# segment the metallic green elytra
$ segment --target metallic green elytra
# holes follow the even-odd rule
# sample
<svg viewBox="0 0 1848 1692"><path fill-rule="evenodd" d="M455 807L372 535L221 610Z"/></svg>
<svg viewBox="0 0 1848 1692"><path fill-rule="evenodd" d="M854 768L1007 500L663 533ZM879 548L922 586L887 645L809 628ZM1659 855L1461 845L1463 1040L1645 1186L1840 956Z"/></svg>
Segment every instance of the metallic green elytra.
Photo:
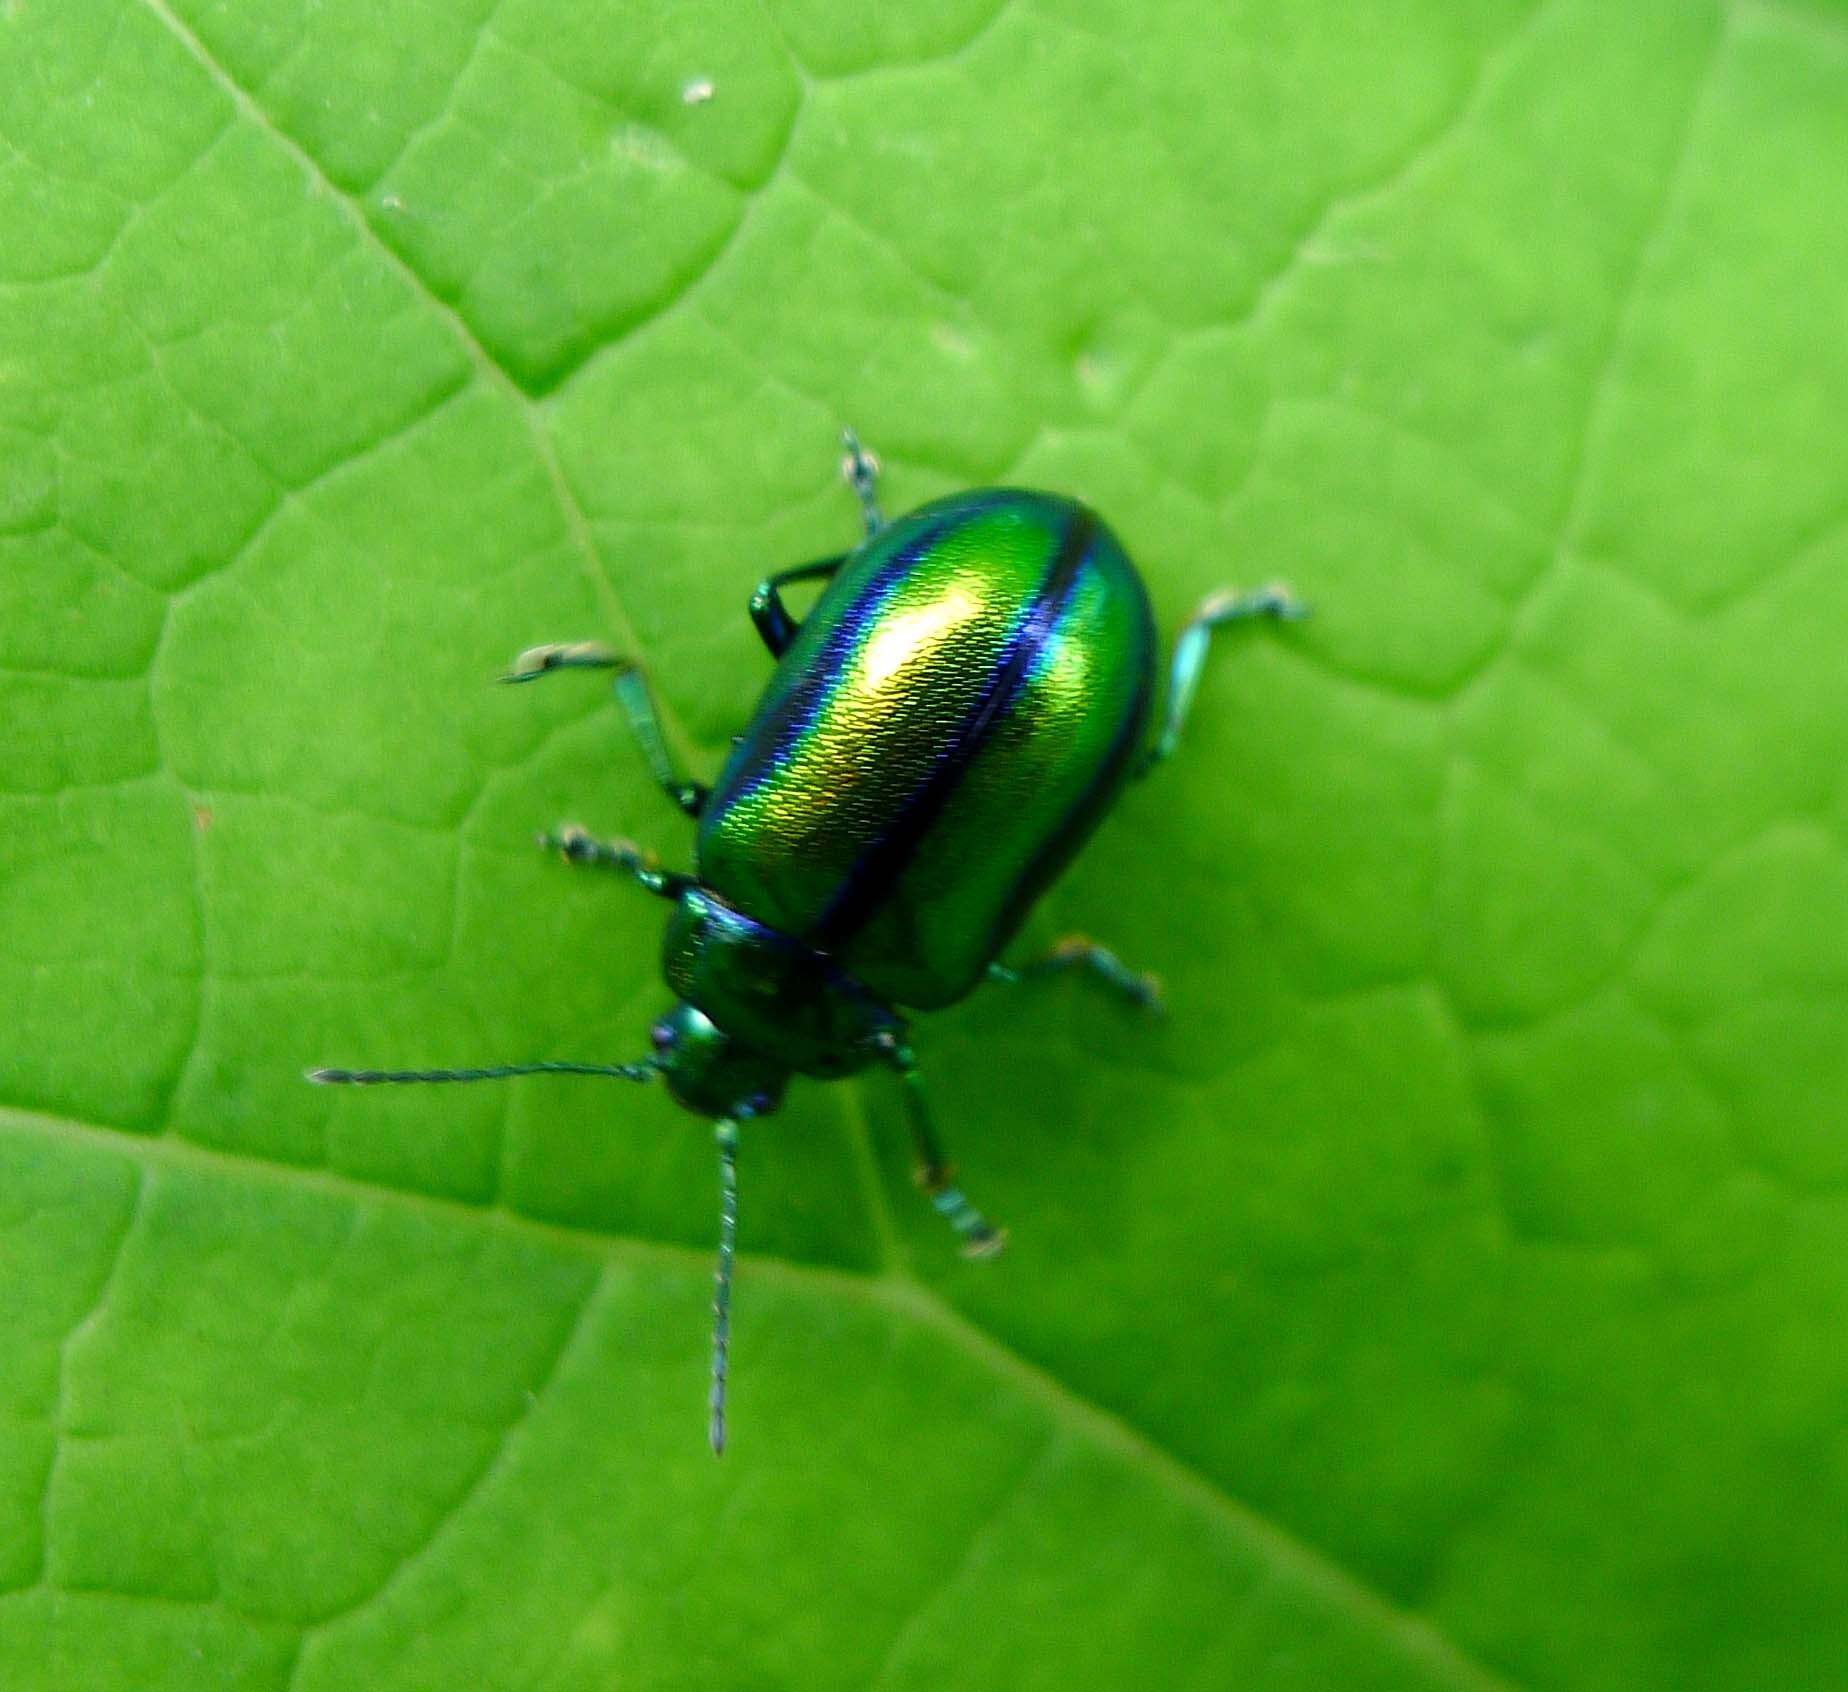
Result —
<svg viewBox="0 0 1848 1692"><path fill-rule="evenodd" d="M926 1104L905 1013L949 1006L981 985L1081 966L1139 1005L1155 1005L1154 986L1101 945L1073 936L1019 970L997 961L1034 902L1096 827L1123 786L1171 751L1193 698L1211 629L1242 617L1299 617L1302 608L1279 587L1210 597L1183 630L1170 665L1159 733L1153 733L1158 644L1143 582L1113 533L1083 504L1054 494L1001 487L953 494L886 525L874 500L875 465L849 434L844 472L861 500L867 538L853 551L769 576L750 599L750 615L778 665L713 787L685 779L668 751L643 674L633 661L591 644L542 646L522 654L506 680L525 681L562 668L607 668L656 781L697 823L691 874L662 871L637 847L567 827L541 838L572 862L613 867L674 904L663 946L663 976L679 1002L653 1026L654 1056L631 1064L538 1063L481 1069L311 1072L321 1082L472 1081L540 1071L663 1080L678 1103L717 1122L722 1223L715 1299L710 1438L722 1450L739 1123L774 1112L792 1074L834 1079L880 1064L900 1078L925 1190L974 1255L993 1255L1004 1239L952 1182ZM813 579L827 584L800 623L786 609L783 589Z"/></svg>
<svg viewBox="0 0 1848 1692"><path fill-rule="evenodd" d="M700 882L756 921L799 940L883 1003L931 1010L959 1000L976 985L1035 899L1104 814L1146 740L1156 656L1154 626L1142 582L1112 533L1080 504L1051 495L999 488L945 497L880 530L844 563L789 644L699 819L695 856ZM865 1050L852 1045L829 1058L852 1067ZM695 998L718 1021L731 1009Z"/></svg>

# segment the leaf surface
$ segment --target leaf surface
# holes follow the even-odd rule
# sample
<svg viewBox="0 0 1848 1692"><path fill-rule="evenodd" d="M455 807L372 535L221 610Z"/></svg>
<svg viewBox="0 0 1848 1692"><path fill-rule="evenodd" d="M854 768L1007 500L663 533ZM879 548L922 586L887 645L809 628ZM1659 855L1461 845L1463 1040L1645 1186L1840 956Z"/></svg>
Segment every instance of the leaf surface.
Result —
<svg viewBox="0 0 1848 1692"><path fill-rule="evenodd" d="M1408 1689L1848 1687L1848 1347L1848 339L1848 19L1831 0L1422 1L1364 17L1331 5L952 0L901 6L459 0L3 0L0 43L0 1681L65 1689L1137 1687ZM1180 757L1122 807L1034 919L1026 944L1084 929L1165 978L1171 1014L1139 1022L1076 982L981 994L918 1033L965 1184L1013 1233L998 1263L966 1265L910 1186L894 1100L877 1086L808 1087L746 1140L732 1452L715 1465L701 1442L714 1173L708 1134L656 1093L565 1080L343 1096L302 1086L303 1067L636 1057L659 1005L659 906L532 850L533 832L569 818L686 861L687 837L592 679L484 686L526 644L597 637L646 658L679 751L710 774L769 671L742 611L758 576L852 540L834 442L849 422L879 451L891 506L1004 480L1085 496L1141 559L1166 628L1213 586L1288 578L1316 619L1222 642Z"/></svg>

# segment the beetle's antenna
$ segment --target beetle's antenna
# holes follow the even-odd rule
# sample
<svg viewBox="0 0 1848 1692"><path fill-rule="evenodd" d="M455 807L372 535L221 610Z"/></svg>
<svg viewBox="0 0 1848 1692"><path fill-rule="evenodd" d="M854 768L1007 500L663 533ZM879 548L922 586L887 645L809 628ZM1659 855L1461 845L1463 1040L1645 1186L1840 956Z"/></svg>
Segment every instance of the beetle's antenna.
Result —
<svg viewBox="0 0 1848 1692"><path fill-rule="evenodd" d="M739 1125L729 1118L718 1121L715 1131L720 1173L720 1228L714 1284L709 1439L714 1456L723 1455L726 1439L725 1415L729 1338L729 1303L736 1242L738 1203L736 1160Z"/></svg>
<svg viewBox="0 0 1848 1692"><path fill-rule="evenodd" d="M392 1071L321 1068L308 1071L305 1078L317 1084L367 1085L476 1082L537 1074L579 1075L647 1082L655 1080L660 1068L654 1062L608 1065L550 1061L479 1068Z"/></svg>

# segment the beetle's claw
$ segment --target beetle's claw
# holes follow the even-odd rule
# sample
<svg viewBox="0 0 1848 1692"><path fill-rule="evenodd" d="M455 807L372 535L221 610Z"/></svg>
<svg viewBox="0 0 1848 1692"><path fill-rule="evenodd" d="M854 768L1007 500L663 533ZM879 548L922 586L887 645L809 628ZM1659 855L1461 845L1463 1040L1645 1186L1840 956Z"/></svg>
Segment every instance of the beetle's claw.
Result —
<svg viewBox="0 0 1848 1692"><path fill-rule="evenodd" d="M563 825L538 837L542 848L558 851L567 861L574 861L584 856L594 843L587 830L573 823Z"/></svg>
<svg viewBox="0 0 1848 1692"><path fill-rule="evenodd" d="M1260 591L1269 602L1268 615L1280 621L1298 621L1308 619L1312 613L1310 605L1296 596L1288 586L1280 582L1267 583Z"/></svg>
<svg viewBox="0 0 1848 1692"><path fill-rule="evenodd" d="M506 684L522 683L535 678L556 666L559 648L555 646L540 646L525 650L516 656L508 670L496 679Z"/></svg>

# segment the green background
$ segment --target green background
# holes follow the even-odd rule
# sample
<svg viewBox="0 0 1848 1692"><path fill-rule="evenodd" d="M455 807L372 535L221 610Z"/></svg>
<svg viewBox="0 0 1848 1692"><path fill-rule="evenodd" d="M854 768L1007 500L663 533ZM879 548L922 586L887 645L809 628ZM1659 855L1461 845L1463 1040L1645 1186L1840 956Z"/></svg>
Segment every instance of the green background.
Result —
<svg viewBox="0 0 1848 1692"><path fill-rule="evenodd" d="M995 0L0 0L0 1681L10 1688L1662 1688L1848 1688L1848 12L1824 0L1327 3ZM681 749L710 774L769 670L742 611L758 575L852 539L835 442L850 422L883 456L892 506L999 479L1081 493L1141 559L1166 628L1214 585L1288 578L1316 620L1221 644L1181 757L1122 805L1026 937L1086 928L1166 979L1172 1014L1151 1025L1074 982L979 996L918 1034L968 1188L1013 1230L1006 1257L970 1266L911 1190L889 1091L809 1087L746 1140L732 1453L706 1454L701 1409L715 1188L709 1135L657 1093L577 1081L342 1095L303 1086L303 1066L635 1057L658 1006L659 906L535 852L534 830L570 818L685 859L688 841L595 681L485 685L527 643L603 637L647 658Z"/></svg>

